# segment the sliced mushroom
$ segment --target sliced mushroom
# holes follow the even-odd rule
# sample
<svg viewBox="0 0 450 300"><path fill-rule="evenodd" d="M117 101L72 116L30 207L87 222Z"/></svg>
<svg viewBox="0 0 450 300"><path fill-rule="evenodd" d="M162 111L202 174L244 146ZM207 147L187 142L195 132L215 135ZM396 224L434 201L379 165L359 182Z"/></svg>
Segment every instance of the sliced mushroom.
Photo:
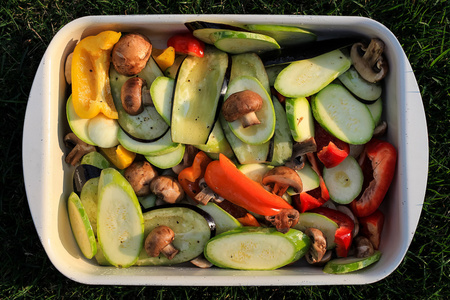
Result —
<svg viewBox="0 0 450 300"><path fill-rule="evenodd" d="M262 97L257 93L250 90L246 90L234 93L227 98L222 107L222 112L224 117L227 122L232 122L239 119L241 122L244 128L254 125L260 124L260 121L257 117L255 112L259 111L262 107L263 101Z"/></svg>
<svg viewBox="0 0 450 300"><path fill-rule="evenodd" d="M323 233L319 229L313 228L308 228L305 230L305 234L310 238L311 242L311 246L308 251L306 255L306 258L309 264L315 264L321 262L327 250L326 248L327 246L327 242L325 237Z"/></svg>
<svg viewBox="0 0 450 300"><path fill-rule="evenodd" d="M154 178L158 177L158 174L151 164L146 161L134 161L130 166L126 168L124 172L124 176L128 181L132 187L135 192L137 196L144 196L149 195L151 191L150 188L150 184Z"/></svg>
<svg viewBox="0 0 450 300"><path fill-rule="evenodd" d="M180 251L174 247L172 243L175 237L175 235L173 231L170 227L166 226L160 226L153 229L148 235L145 240L144 248L147 254L151 257L158 257L162 253L170 260Z"/></svg>
<svg viewBox="0 0 450 300"><path fill-rule="evenodd" d="M297 210L293 209L283 209L276 215L271 216L267 216L264 218L272 224L272 225L276 227L278 231L283 233L287 233L291 227L296 225L298 223L299 217L299 213Z"/></svg>
<svg viewBox="0 0 450 300"><path fill-rule="evenodd" d="M298 173L292 169L288 167L284 166L278 166L268 171L263 177L262 182L263 185L270 186L273 194L275 194L281 197L286 191L290 186L294 189L296 193L301 193L303 189L302 181Z"/></svg>
<svg viewBox="0 0 450 300"><path fill-rule="evenodd" d="M225 199L216 193L210 188L207 185L204 179L202 178L199 182L199 186L202 190L195 196L195 200L199 203L205 205L210 201L212 201L217 203L221 202Z"/></svg>
<svg viewBox="0 0 450 300"><path fill-rule="evenodd" d="M375 83L379 81L384 78L387 74L389 69L387 61L382 54L386 45L379 39L375 38L371 40L369 45L367 46L362 43L356 43L352 46L350 55L353 65L358 72L366 81L370 82Z"/></svg>
<svg viewBox="0 0 450 300"><path fill-rule="evenodd" d="M135 33L131 33L123 36L115 45L112 51L112 63L117 72L123 75L130 76L136 75L143 70L152 52L152 46L148 38L143 35Z"/></svg>
<svg viewBox="0 0 450 300"><path fill-rule="evenodd" d="M190 261L191 263L200 268L208 268L212 267L213 264L206 259L203 254L199 256Z"/></svg>
<svg viewBox="0 0 450 300"><path fill-rule="evenodd" d="M80 139L73 133L72 132L67 134L64 138L64 142L67 148L72 148L72 149L65 159L66 163L70 164L74 166L79 163L81 159L85 154L96 151L96 150L95 146L87 144Z"/></svg>
<svg viewBox="0 0 450 300"><path fill-rule="evenodd" d="M293 150L292 155L290 161L285 164L285 166L289 167L295 170L300 170L304 167L306 159L306 157L305 157L307 153L316 152L317 150L317 145L313 136L310 138L304 141L295 143L293 146Z"/></svg>
<svg viewBox="0 0 450 300"><path fill-rule="evenodd" d="M121 91L121 99L122 105L125 111L129 114L134 116L139 114L144 111L145 106L153 105L149 90L146 85L146 81L139 77L132 77L125 82L122 86Z"/></svg>
<svg viewBox="0 0 450 300"><path fill-rule="evenodd" d="M388 126L386 121L383 121L375 127L373 134L374 137L379 137L383 136L386 132L387 130L387 126Z"/></svg>
<svg viewBox="0 0 450 300"><path fill-rule="evenodd" d="M174 177L165 175L161 175L152 180L150 184L150 190L159 198L163 200L164 202L172 204L176 203L180 201L184 198L185 193L178 181Z"/></svg>
<svg viewBox="0 0 450 300"><path fill-rule="evenodd" d="M355 248L356 248L356 252L355 256L358 258L362 258L370 256L374 254L374 249L372 243L365 237L361 236L357 236L354 240Z"/></svg>

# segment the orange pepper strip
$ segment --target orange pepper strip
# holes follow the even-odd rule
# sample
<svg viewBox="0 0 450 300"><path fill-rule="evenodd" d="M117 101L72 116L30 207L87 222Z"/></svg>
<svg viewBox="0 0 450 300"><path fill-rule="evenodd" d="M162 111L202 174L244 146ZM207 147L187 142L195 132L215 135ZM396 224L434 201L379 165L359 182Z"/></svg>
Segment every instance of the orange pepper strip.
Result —
<svg viewBox="0 0 450 300"><path fill-rule="evenodd" d="M178 176L178 180L183 189L189 197L194 198L200 191L199 182L201 178L203 178L206 169L208 164L212 161L204 152L201 151L196 154L192 166L186 168L181 171Z"/></svg>
<svg viewBox="0 0 450 300"><path fill-rule="evenodd" d="M283 209L292 209L292 206L280 197L271 193L266 190L258 183L249 178L236 168L233 162L224 155L220 153L218 161L212 161L207 167L204 177L207 184L214 192L231 202L248 210L255 213L266 216L272 216L277 214Z"/></svg>
<svg viewBox="0 0 450 300"><path fill-rule="evenodd" d="M118 114L113 101L109 81L109 76L110 56L113 47L120 38L121 33L110 31L104 31L95 36L89 36L81 40L76 46L73 54L71 71L72 87L72 99L75 111L80 118L89 119L94 117L100 112L109 118L114 119L118 119Z"/></svg>
<svg viewBox="0 0 450 300"><path fill-rule="evenodd" d="M243 217L239 218L236 219L244 226L251 226L258 227L262 226L260 224L252 214L248 213Z"/></svg>

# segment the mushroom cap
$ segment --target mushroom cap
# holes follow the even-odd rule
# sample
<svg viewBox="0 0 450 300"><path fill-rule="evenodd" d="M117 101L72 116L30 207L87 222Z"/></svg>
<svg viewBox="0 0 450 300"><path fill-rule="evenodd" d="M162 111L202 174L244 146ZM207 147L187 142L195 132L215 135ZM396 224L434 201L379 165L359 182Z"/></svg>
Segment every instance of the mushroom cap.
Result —
<svg viewBox="0 0 450 300"><path fill-rule="evenodd" d="M352 46L351 50L350 55L353 65L360 75L364 79L369 82L375 83L379 81L384 78L387 74L388 70L388 64L386 59L382 55L385 45L380 39L375 38L370 41L370 45L366 46L362 43L356 43Z"/></svg>
<svg viewBox="0 0 450 300"><path fill-rule="evenodd" d="M117 72L123 75L130 76L138 74L145 66L147 62L150 57L152 50L152 46L149 40L146 36L139 34L135 33L131 33L123 36L115 45L112 51L112 61L113 65Z"/></svg>
<svg viewBox="0 0 450 300"><path fill-rule="evenodd" d="M277 184L280 186L287 186L293 187L299 194L303 190L303 186L302 181L298 173L292 169L288 167L284 166L277 166L266 173L261 181L265 185Z"/></svg>
<svg viewBox="0 0 450 300"><path fill-rule="evenodd" d="M354 255L358 258L362 258L367 257L373 255L374 251L374 248L372 244L369 239L363 236L357 236L354 240L354 242L356 250L356 255Z"/></svg>
<svg viewBox="0 0 450 300"><path fill-rule="evenodd" d="M150 186L150 190L161 199L166 202L172 204L178 202L184 198L185 193L178 181L174 177L166 175L162 175L157 177L151 182Z"/></svg>
<svg viewBox="0 0 450 300"><path fill-rule="evenodd" d="M224 117L227 122L232 122L250 113L253 113L260 110L263 104L263 100L261 96L257 93L250 90L242 90L244 91L237 92L230 95L224 103L222 107L222 112Z"/></svg>
<svg viewBox="0 0 450 300"><path fill-rule="evenodd" d="M320 262L323 258L327 250L326 248L327 246L327 242L325 237L323 233L319 229L313 228L308 228L305 230L305 234L311 239L312 244L307 254L307 261L310 263L316 263Z"/></svg>
<svg viewBox="0 0 450 300"><path fill-rule="evenodd" d="M121 87L121 99L122 105L124 109L128 114L133 115L137 115L143 112L144 108L142 97L142 90L146 84L145 80L139 77L132 77L127 80Z"/></svg>
<svg viewBox="0 0 450 300"><path fill-rule="evenodd" d="M167 226L162 225L153 229L148 235L145 240L144 248L148 255L152 257L158 257L163 250L163 249L170 245L173 241L175 237L173 230Z"/></svg>
<svg viewBox="0 0 450 300"><path fill-rule="evenodd" d="M150 183L158 176L157 172L149 162L145 161L134 161L130 166L126 168L124 172L124 176L128 181L132 187L135 192L137 196L144 196L150 194L151 190L150 189Z"/></svg>

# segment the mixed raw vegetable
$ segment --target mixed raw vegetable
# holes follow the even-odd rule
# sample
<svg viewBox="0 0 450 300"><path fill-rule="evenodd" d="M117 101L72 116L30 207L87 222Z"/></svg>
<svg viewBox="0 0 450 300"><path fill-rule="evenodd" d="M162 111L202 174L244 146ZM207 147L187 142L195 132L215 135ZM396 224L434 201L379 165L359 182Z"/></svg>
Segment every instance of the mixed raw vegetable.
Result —
<svg viewBox="0 0 450 300"><path fill-rule="evenodd" d="M71 89L66 112L71 131L64 140L70 149L65 162L74 166L74 188L68 200L68 213L73 233L84 256L95 259L100 264L120 267L176 264L190 262L201 268L216 267L250 270L267 270L279 268L305 257L309 264L321 266L326 273L346 273L361 269L379 260L384 216L379 208L394 177L397 153L393 146L382 139L388 125L382 119L382 80L389 70L383 51L384 43L377 39L366 41L343 39L319 41L314 33L293 26L251 25L234 26L201 22L186 23L189 32L170 37L164 50L154 48L149 38L136 32L126 33L107 31L82 39L67 60L65 74Z"/></svg>

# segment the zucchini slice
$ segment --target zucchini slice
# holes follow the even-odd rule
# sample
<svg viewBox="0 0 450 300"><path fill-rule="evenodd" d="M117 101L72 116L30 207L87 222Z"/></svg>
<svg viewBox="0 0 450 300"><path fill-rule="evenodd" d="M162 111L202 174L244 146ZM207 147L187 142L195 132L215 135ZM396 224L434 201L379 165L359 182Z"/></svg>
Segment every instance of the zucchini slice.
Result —
<svg viewBox="0 0 450 300"><path fill-rule="evenodd" d="M312 97L311 104L313 114L318 123L332 135L341 140L350 144L364 144L370 140L373 134L375 124L371 114L367 106L359 101L343 86L335 84L331 84Z"/></svg>
<svg viewBox="0 0 450 300"><path fill-rule="evenodd" d="M227 268L245 270L271 270L279 268L296 261L302 257L307 251L311 244L310 240L302 231L291 229L285 234L279 232L274 228L250 227L242 227L229 231L225 232L211 239L205 247L204 254L207 259L216 266L223 268Z"/></svg>

